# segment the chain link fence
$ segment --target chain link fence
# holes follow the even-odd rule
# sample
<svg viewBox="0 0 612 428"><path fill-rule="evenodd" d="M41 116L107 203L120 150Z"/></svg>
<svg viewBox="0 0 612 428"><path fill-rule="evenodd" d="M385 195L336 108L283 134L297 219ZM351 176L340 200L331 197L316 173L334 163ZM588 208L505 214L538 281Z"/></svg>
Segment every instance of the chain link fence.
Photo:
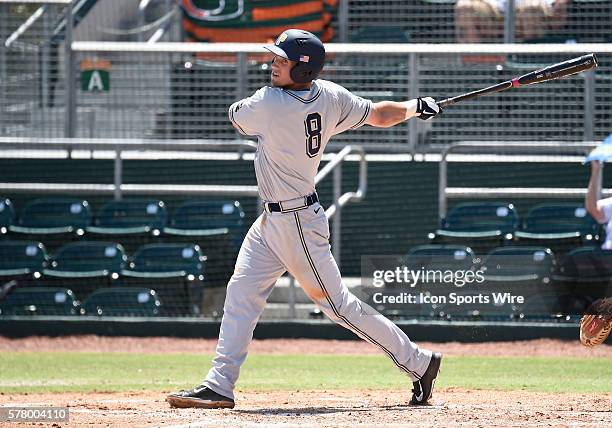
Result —
<svg viewBox="0 0 612 428"><path fill-rule="evenodd" d="M86 46L75 54L76 65L102 58L112 63L109 91L87 91L87 82L81 81L76 96L77 122L76 135L96 137L159 138L201 138L234 139L237 135L227 120L227 106L237 99L247 96L268 83L270 70L266 57L245 52L229 55L229 59L221 61L205 57L218 54L198 52L175 53L171 47L145 52L110 52L101 44L89 51ZM408 149L429 147L459 140L600 140L609 134L612 81L610 77L611 56L607 53L598 53L600 65L595 73L588 73L470 101L447 109L440 119L426 123L411 121L383 131L368 127L338 136L335 141L350 143L369 143L382 140ZM375 101L390 100L399 101L418 96L430 95L439 99L487 86L525 73L533 69L578 55L581 47L576 44L575 53L531 53L482 56L491 62L465 63L466 52L418 53L364 47L361 52L342 53L343 46L331 53L321 77L333 80L361 96ZM81 80L88 77L81 70Z"/></svg>
<svg viewBox="0 0 612 428"><path fill-rule="evenodd" d="M226 120L226 107L235 100L249 95L269 81L269 58L250 51L208 52L199 45L177 51L173 48L144 52L136 50L109 53L101 44L89 52L81 49L70 58L71 69L64 67L64 50L66 0L42 2L0 1L0 94L0 134L8 136L47 137L73 136L112 138L233 138L237 135ZM599 51L601 65L593 77L584 75L487 98L449 109L443 119L427 125L409 122L382 132L386 142L404 144L411 149L423 144L443 144L460 139L500 139L529 140L598 139L606 135L610 113L610 56ZM469 49L449 51L431 47L414 55L407 49L378 49L364 46L348 53L337 50L331 54L321 77L334 80L360 95L373 100L400 100L421 95L429 95L439 98L482 87L569 57L544 47L536 54L521 53L520 46L511 54L483 54ZM340 2L333 22L338 36L352 42L424 42L454 42L457 22L456 3L425 0L406 2L392 1L372 2L360 1ZM75 24L72 40L134 41L151 39L157 27L174 20L174 24L159 41L181 41L179 20L168 15L178 10L175 4L166 0L152 1L144 10L140 1L113 2L82 1L74 3ZM559 28L558 36L539 41L609 41L610 33L606 19L612 16L611 1L575 1L566 5L566 23ZM357 143L373 141L373 130L364 129L338 137L342 141ZM75 84L66 88L65 83L69 69ZM472 40L483 42L504 40L497 37ZM518 11L514 23L521 24Z"/></svg>

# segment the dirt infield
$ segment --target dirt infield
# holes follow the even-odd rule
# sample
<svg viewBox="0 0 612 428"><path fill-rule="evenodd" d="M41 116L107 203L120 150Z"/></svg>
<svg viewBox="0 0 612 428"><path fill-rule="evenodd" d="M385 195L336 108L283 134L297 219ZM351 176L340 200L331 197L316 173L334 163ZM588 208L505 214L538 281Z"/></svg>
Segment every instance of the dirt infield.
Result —
<svg viewBox="0 0 612 428"><path fill-rule="evenodd" d="M520 391L488 391L453 388L436 389L431 405L423 408L406 406L410 393L407 385L406 390L381 390L254 392L236 391L237 407L231 410L171 409L165 401L165 393L124 393L0 394L0 406L68 406L70 411L70 422L57 424L0 424L12 428L29 426L80 427L93 426L120 427L187 426L191 427L218 426L400 426L473 427L509 426L524 427L544 426L549 427L612 427L612 394L555 394ZM36 337L21 339L0 338L0 351L56 351L170 353L213 353L216 340L160 338L117 338L82 336L58 338ZM605 345L590 349L583 347L576 341L537 340L525 342L506 342L475 344L446 343L442 344L421 343L449 355L475 355L612 357L612 346ZM287 354L303 352L325 354L377 354L379 350L364 342L348 341L300 340L255 340L250 349L253 353Z"/></svg>
<svg viewBox="0 0 612 428"><path fill-rule="evenodd" d="M128 427L176 426L202 427L273 426L423 426L448 427L491 427L498 426L531 427L539 426L554 427L612 427L612 395L550 394L517 392L470 391L452 388L436 391L431 406L421 407L406 406L408 391L301 391L278 393L236 393L237 405L233 410L171 409L164 401L165 395L152 393L90 394L41 394L10 396L0 395L0 405L55 406L69 406L70 422L54 426L77 427L95 426L106 427ZM44 424L12 424L12 428L27 426L36 427Z"/></svg>

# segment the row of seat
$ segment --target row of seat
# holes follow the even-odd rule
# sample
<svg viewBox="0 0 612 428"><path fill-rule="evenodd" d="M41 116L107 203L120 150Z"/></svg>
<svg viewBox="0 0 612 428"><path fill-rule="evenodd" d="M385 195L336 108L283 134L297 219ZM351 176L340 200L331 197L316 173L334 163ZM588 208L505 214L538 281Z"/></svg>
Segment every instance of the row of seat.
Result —
<svg viewBox="0 0 612 428"><path fill-rule="evenodd" d="M531 282L536 281L547 284L553 281L572 281L577 283L590 282L610 282L612 278L612 251L603 250L594 246L578 247L561 256L557 256L550 248L539 246L517 246L513 245L494 248L483 257L478 257L470 247L461 245L438 245L434 244L412 247L403 261L407 266L431 269L441 269L470 271L481 270L489 280L510 282L527 280Z"/></svg>
<svg viewBox="0 0 612 428"><path fill-rule="evenodd" d="M401 261L402 265L415 271L432 272L480 272L482 282L465 281L466 275L462 274L460 286L434 275L426 279L422 277L415 285L398 289L396 284L385 285L384 291L393 295L400 291L411 293L420 296L423 292L427 297L415 304L407 304L403 301L396 301L391 304L378 304L372 294L370 302L380 311L391 317L411 317L438 318L459 320L481 318L492 320L523 319L549 320L556 319L577 319L595 299L612 295L612 251L604 251L597 247L580 247L557 259L549 248L533 246L508 246L495 248L482 258L475 255L471 248L458 245L423 245L412 248ZM495 302L492 297L494 293L499 297L507 296L501 301ZM450 301L450 292L459 297L454 301ZM479 300L479 294L487 296L488 301ZM511 296L523 296L518 300L512 300ZM464 299L460 305L456 304L458 299Z"/></svg>
<svg viewBox="0 0 612 428"><path fill-rule="evenodd" d="M72 290L65 288L43 287L35 287L31 288L17 288L0 301L0 315L7 316L27 316L32 315L55 316L89 315L98 316L160 316L164 307L156 291L148 288L124 287L103 288L92 292L81 303L76 297Z"/></svg>
<svg viewBox="0 0 612 428"><path fill-rule="evenodd" d="M514 204L505 202L488 202L477 201L461 203L455 206L441 222L441 227L427 236L432 243L465 243L482 254L499 245L513 243L548 246L559 253L563 253L576 246L596 242L600 237L601 227L589 214L581 203L564 202L539 204L531 208L524 217L520 219Z"/></svg>
<svg viewBox="0 0 612 428"><path fill-rule="evenodd" d="M198 245L181 243L144 245L129 258L121 245L113 242L95 242L83 241L66 244L53 256L49 256L43 244L38 242L5 240L0 242L0 283L16 280L20 287L53 287L70 288L77 299L82 300L89 294L98 289L112 286L129 287L143 287L153 289L165 300L166 315L197 315L201 313L202 300L205 286L218 285L210 281L205 281L207 273L205 266L207 259Z"/></svg>
<svg viewBox="0 0 612 428"><path fill-rule="evenodd" d="M120 236L123 240L136 235L153 236L165 235L178 237L189 236L209 236L231 234L231 240L234 246L239 245L244 231L244 212L239 202L232 200L190 200L177 207L171 217L165 204L162 200L140 199L131 199L110 201L94 214L87 200L72 198L43 198L30 201L17 213L10 199L0 197L0 235L40 236L43 242L55 236L65 237L64 242L75 236L89 235L95 237L109 239Z"/></svg>
<svg viewBox="0 0 612 428"><path fill-rule="evenodd" d="M51 257L42 243L33 241L5 240L0 242L0 278L32 277L36 279L43 275L66 278L87 278L103 276L115 279L120 275L127 276L154 276L158 274L182 276L203 276L206 258L198 245L177 243L151 244L139 248L132 257L128 257L122 245L114 242L88 241L71 242L62 247Z"/></svg>

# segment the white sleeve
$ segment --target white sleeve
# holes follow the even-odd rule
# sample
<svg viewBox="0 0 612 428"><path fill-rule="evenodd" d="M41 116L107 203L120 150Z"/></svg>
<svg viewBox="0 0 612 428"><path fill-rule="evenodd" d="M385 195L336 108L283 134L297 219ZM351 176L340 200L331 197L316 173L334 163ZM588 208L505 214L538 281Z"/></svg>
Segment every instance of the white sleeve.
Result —
<svg viewBox="0 0 612 428"><path fill-rule="evenodd" d="M250 97L241 100L234 103L229 107L228 116L233 126L243 135L251 136L261 134L261 125L267 122L264 120L265 110L264 106L263 87Z"/></svg>
<svg viewBox="0 0 612 428"><path fill-rule="evenodd" d="M605 219L602 223L607 223L611 221L612 219L612 198L605 198L607 199L602 199L598 201L597 202L598 208L603 212Z"/></svg>
<svg viewBox="0 0 612 428"><path fill-rule="evenodd" d="M335 85L337 97L340 104L340 117L338 122L333 131L334 136L335 135L350 129L356 129L362 126L366 122L371 110L372 101L356 96L340 85Z"/></svg>

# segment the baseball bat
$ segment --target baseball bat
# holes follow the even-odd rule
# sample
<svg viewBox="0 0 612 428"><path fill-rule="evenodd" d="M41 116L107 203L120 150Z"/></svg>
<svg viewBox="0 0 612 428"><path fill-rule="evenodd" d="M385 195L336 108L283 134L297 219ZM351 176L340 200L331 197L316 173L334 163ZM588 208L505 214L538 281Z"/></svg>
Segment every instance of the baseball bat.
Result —
<svg viewBox="0 0 612 428"><path fill-rule="evenodd" d="M509 89L566 77L575 74L595 68L598 64L594 53L583 56L552 65L500 83L478 90L466 93L453 97L445 99L437 103L440 107L444 108L460 102L472 99L484 95L504 91Z"/></svg>

